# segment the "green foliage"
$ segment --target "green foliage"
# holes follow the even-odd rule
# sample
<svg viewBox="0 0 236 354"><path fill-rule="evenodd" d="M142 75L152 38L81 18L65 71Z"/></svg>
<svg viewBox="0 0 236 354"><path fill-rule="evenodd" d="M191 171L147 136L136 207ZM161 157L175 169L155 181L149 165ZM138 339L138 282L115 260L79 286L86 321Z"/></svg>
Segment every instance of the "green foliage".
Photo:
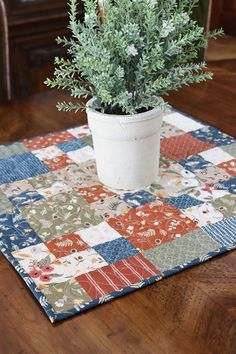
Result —
<svg viewBox="0 0 236 354"><path fill-rule="evenodd" d="M196 64L199 50L206 47L209 38L214 38L222 34L222 30L205 34L203 28L190 18L194 8L200 0L106 0L100 1L104 6L105 20L101 21L96 0L83 0L85 8L85 19L83 23L77 20L77 0L70 0L70 20L69 27L72 33L71 39L58 38L57 42L67 48L69 59L55 58L55 78L46 80L46 85L53 88L68 89L77 102L81 102L80 98L96 97L96 109L106 113L123 114L132 114L162 105L163 100L159 97L167 95L169 91L176 90L180 87L213 78L211 73L205 70L206 62ZM84 105L76 102L58 103L58 109L67 111L84 109Z"/></svg>

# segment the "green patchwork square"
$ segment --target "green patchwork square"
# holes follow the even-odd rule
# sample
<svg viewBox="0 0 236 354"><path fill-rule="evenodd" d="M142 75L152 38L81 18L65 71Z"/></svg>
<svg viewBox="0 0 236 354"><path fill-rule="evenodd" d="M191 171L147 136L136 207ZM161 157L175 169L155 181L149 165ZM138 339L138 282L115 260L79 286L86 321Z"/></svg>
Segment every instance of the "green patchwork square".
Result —
<svg viewBox="0 0 236 354"><path fill-rule="evenodd" d="M2 159L16 155L22 154L29 151L27 147L22 143L18 142L4 146L2 145L0 145L0 159Z"/></svg>
<svg viewBox="0 0 236 354"><path fill-rule="evenodd" d="M179 265L181 265L193 260L210 252L216 250L220 248L220 244L212 240L206 233L199 229L192 232L190 232L184 236L173 241L154 248L148 250L143 252L144 257L148 259L158 269L162 272L173 268Z"/></svg>
<svg viewBox="0 0 236 354"><path fill-rule="evenodd" d="M65 282L56 284L49 285L42 290L42 291L46 297L48 302L50 303L56 313L65 312L74 308L83 308L84 304L89 302L90 298L83 288L79 284L75 279L71 279Z"/></svg>
<svg viewBox="0 0 236 354"><path fill-rule="evenodd" d="M13 206L12 204L5 194L0 190L0 215L3 214L9 213L9 212L13 211Z"/></svg>
<svg viewBox="0 0 236 354"><path fill-rule="evenodd" d="M236 157L236 143L233 143L233 144L221 146L220 148L225 152L229 154L234 157Z"/></svg>
<svg viewBox="0 0 236 354"><path fill-rule="evenodd" d="M91 208L87 202L75 192L73 191L68 193L62 193L55 195L49 199L37 202L32 205L27 206L21 209L24 218L25 218L41 239L45 242L49 241L59 236L61 236L98 224L104 220L101 217L97 215L95 210Z"/></svg>
<svg viewBox="0 0 236 354"><path fill-rule="evenodd" d="M236 195L234 194L230 194L223 197L217 199L211 202L214 208L224 215L224 217L228 218L234 216L236 216Z"/></svg>

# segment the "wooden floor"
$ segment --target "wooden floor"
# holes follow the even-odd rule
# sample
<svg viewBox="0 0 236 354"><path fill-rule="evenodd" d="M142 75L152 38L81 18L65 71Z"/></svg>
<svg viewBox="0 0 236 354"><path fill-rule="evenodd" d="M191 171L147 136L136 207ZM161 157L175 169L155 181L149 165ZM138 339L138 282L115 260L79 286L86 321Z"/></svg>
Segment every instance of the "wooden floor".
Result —
<svg viewBox="0 0 236 354"><path fill-rule="evenodd" d="M51 324L23 282L6 260L0 255L0 354L146 354L236 354L236 252L231 252L194 268L185 271L146 288L55 325ZM225 59L213 60L210 64L215 73L214 81L184 89L169 97L169 101L178 108L207 122L236 137L236 58ZM58 113L54 106L57 99L64 99L64 95L52 91L34 96L22 101L16 101L0 108L0 144L31 136L65 128L85 121L85 115Z"/></svg>

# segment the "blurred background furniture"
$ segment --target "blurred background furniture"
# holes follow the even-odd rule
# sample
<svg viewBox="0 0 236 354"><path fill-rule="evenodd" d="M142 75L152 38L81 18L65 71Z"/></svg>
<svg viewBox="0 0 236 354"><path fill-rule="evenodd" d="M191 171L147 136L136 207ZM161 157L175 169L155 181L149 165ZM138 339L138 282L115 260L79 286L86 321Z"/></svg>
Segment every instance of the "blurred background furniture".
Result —
<svg viewBox="0 0 236 354"><path fill-rule="evenodd" d="M6 100L11 98L10 80L9 57L9 52L8 31L7 18L5 6L3 0L0 0L0 103Z"/></svg>

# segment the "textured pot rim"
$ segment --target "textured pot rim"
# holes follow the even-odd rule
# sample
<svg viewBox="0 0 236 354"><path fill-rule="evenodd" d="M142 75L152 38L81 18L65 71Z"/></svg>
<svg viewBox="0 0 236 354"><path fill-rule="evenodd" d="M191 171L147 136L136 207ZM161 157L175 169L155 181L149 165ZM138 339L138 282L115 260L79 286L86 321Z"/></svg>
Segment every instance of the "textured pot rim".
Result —
<svg viewBox="0 0 236 354"><path fill-rule="evenodd" d="M96 116L92 117L101 121L113 123L111 122L115 120L124 123L133 123L143 121L152 120L164 112L161 108L154 108L148 111L141 113L126 115L119 115L103 113L99 112L94 109L91 108L91 104L95 101L96 101L96 98L92 98L87 102L86 107L86 112L92 112Z"/></svg>

